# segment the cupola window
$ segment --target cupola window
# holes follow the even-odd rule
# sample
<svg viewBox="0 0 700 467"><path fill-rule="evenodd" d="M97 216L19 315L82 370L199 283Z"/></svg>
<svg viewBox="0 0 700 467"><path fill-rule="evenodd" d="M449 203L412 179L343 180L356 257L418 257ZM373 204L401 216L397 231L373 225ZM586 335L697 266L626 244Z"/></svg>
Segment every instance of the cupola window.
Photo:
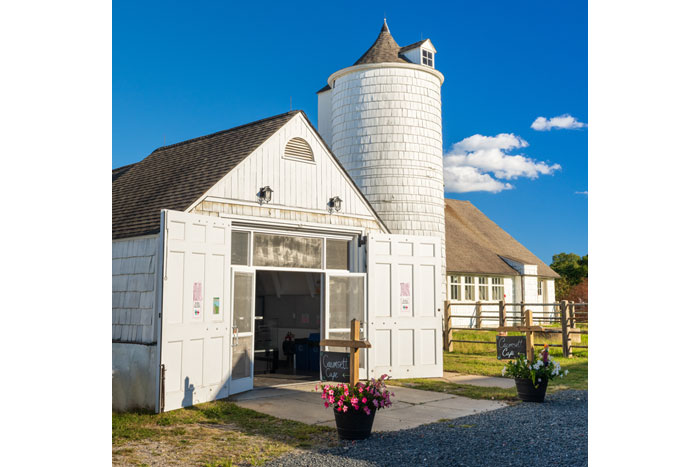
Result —
<svg viewBox="0 0 700 467"><path fill-rule="evenodd" d="M428 66L433 67L433 53L427 50L423 49L422 52L422 64Z"/></svg>
<svg viewBox="0 0 700 467"><path fill-rule="evenodd" d="M290 159L308 162L313 162L314 160L313 153L311 147L303 138L295 137L288 142L285 148L284 157Z"/></svg>

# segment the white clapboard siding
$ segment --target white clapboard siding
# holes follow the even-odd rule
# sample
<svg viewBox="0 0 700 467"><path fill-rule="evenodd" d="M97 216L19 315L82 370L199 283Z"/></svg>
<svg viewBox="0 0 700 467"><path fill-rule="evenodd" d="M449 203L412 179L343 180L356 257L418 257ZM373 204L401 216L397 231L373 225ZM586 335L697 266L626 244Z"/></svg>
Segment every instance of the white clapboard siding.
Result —
<svg viewBox="0 0 700 467"><path fill-rule="evenodd" d="M329 198L339 196L343 201L341 214L363 218L376 218L368 204L328 151L317 134L309 125L305 118L299 113L214 186L198 201L197 205L208 197L221 198L237 201L257 203L256 194L261 187L270 186L274 192L269 207L280 206L325 212ZM307 142L313 153L314 161L306 161L285 157L285 148L292 138L301 138Z"/></svg>
<svg viewBox="0 0 700 467"><path fill-rule="evenodd" d="M154 328L157 250L158 236L154 236L112 241L112 339L117 342L140 343L147 344L154 343Z"/></svg>

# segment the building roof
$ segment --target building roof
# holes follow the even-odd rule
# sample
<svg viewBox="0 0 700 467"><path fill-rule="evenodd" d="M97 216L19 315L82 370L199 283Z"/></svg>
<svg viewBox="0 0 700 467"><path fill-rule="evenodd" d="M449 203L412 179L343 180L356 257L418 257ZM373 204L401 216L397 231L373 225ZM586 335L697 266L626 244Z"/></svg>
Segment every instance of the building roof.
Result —
<svg viewBox="0 0 700 467"><path fill-rule="evenodd" d="M133 164L126 165L118 168L112 169L112 182L113 182L118 178L123 175L136 165L135 163L131 163Z"/></svg>
<svg viewBox="0 0 700 467"><path fill-rule="evenodd" d="M480 211L468 201L445 199L446 261L447 271L482 274L491 274L514 275L519 274L501 258L507 258L525 264L532 264L537 265L538 275L546 277L559 278L558 274L521 244Z"/></svg>
<svg viewBox="0 0 700 467"><path fill-rule="evenodd" d="M385 19L384 23L377 38L373 44L353 65L393 62L402 63L411 63L400 55L401 48L391 35Z"/></svg>
<svg viewBox="0 0 700 467"><path fill-rule="evenodd" d="M184 211L297 114L302 114L311 128L315 130L304 111L296 110L286 113L270 117L233 128L156 149L142 161L113 170L112 195L112 239L118 239L158 233L160 228L160 209ZM388 232L389 230L323 139L319 136L321 142L365 202L378 221Z"/></svg>
<svg viewBox="0 0 700 467"><path fill-rule="evenodd" d="M116 239L158 233L160 224L160 209L183 211L299 112L293 111L219 132L156 149L146 158L135 164L115 179L113 170L112 197L112 238Z"/></svg>
<svg viewBox="0 0 700 467"><path fill-rule="evenodd" d="M424 40L419 41L400 48L399 53L403 53L407 51L420 46L427 41L428 41L428 39L424 39Z"/></svg>

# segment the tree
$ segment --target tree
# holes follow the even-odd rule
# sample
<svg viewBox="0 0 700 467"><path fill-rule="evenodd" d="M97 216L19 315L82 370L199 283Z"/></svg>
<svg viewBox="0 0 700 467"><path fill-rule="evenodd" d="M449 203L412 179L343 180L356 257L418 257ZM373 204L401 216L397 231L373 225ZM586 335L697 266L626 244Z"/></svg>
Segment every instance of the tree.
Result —
<svg viewBox="0 0 700 467"><path fill-rule="evenodd" d="M562 279L558 279L555 284L555 291L556 299L560 300L569 295L571 288L579 284L588 277L588 255L581 257L573 253L565 253L561 253L553 256L550 267L560 275Z"/></svg>

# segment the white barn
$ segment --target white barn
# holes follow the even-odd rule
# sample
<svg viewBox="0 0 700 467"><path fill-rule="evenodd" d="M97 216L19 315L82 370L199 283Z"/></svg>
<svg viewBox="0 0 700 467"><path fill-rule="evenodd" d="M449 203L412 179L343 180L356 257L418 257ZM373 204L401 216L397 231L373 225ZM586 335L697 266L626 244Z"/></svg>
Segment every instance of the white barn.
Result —
<svg viewBox="0 0 700 467"><path fill-rule="evenodd" d="M352 318L362 321L362 334L373 346L361 352L361 379L388 373L395 378L442 376L443 307L453 290L446 277L502 277L505 296L516 301L532 292L533 277L550 277L545 265L520 245L521 249L493 249L490 257L497 269L475 269L467 259L471 254L481 255L488 242L470 237L469 230L450 229L452 220L485 224L470 213L469 204L444 199L442 156L441 87L444 77L435 67L435 48L429 39L402 48L395 42L385 22L375 43L355 64L332 74L318 94L318 132L302 111L293 111L158 149L140 162L112 170L112 307L113 409L145 408L160 412L224 397L262 385L319 378L317 347L310 343L321 338L347 338ZM305 344L290 358L288 335ZM492 245L503 245L498 234L490 239ZM487 237L500 229L496 228L480 233ZM544 286L553 299L553 284Z"/></svg>
<svg viewBox="0 0 700 467"><path fill-rule="evenodd" d="M320 334L326 338L348 337L351 318L359 319L372 348L361 354L360 377L367 378L387 373L399 378L442 375L440 238L392 234L302 112L295 111L158 149L142 161L113 171L113 308L113 407L118 410L140 407L163 411L220 398L254 387L257 360L280 362L285 335L290 331L298 339ZM318 380L318 369L297 367L292 376ZM283 367L268 377L285 375Z"/></svg>

